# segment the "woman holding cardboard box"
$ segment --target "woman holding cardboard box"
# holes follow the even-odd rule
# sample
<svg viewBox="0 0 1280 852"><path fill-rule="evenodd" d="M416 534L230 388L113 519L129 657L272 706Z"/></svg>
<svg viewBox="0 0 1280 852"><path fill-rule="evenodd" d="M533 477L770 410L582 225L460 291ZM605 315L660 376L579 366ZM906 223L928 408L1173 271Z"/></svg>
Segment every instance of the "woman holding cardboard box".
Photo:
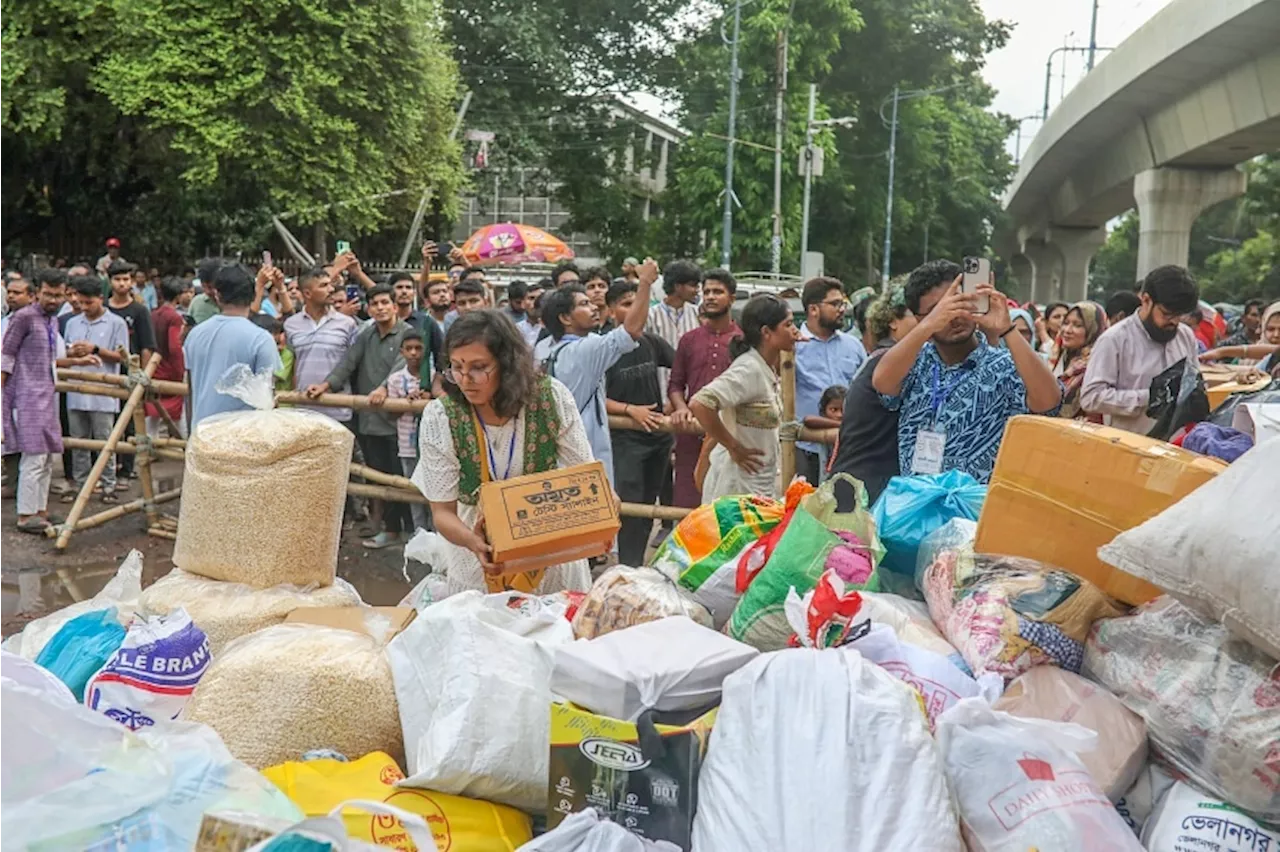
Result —
<svg viewBox="0 0 1280 852"><path fill-rule="evenodd" d="M430 403L423 413L419 430L420 458L412 480L430 502L436 528L445 541L445 558L435 568L445 574L450 594L470 589L486 590L486 578L499 574L501 566L493 563L478 502L482 480L499 480L592 462L593 454L579 413L570 391L557 380L536 374L529 348L512 322L495 310L483 310L460 317L449 329L444 343L449 366L443 373L447 395ZM549 568L535 591L589 590L592 581L586 559Z"/></svg>

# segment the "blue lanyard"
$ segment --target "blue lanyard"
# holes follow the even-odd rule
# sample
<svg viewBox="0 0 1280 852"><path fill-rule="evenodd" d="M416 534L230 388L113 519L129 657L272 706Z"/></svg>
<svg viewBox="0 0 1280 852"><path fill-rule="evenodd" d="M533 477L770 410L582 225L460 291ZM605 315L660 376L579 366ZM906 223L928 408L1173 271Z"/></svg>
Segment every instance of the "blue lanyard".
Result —
<svg viewBox="0 0 1280 852"><path fill-rule="evenodd" d="M501 477L497 476L496 460L494 454L488 431L487 426L479 416L477 411L477 417L484 432L485 442L490 464L490 470L494 476L495 480L504 480L509 477L514 463L514 453L516 438L517 424L513 423L513 429L508 452L507 466Z"/></svg>
<svg viewBox="0 0 1280 852"><path fill-rule="evenodd" d="M933 366L931 397L930 403L933 422L936 424L939 412L952 392L961 384L975 374L975 370L962 368L943 388L941 384L941 370L939 364L935 362Z"/></svg>

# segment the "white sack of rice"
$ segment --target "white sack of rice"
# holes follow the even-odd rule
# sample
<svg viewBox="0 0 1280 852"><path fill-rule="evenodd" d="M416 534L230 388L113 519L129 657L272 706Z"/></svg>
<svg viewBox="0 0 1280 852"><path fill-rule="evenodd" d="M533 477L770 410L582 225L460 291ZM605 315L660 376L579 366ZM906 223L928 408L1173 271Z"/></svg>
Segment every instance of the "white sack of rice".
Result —
<svg viewBox="0 0 1280 852"><path fill-rule="evenodd" d="M338 577L331 586L303 587L284 585L261 590L242 584L207 579L176 568L142 592L139 601L140 609L149 615L164 615L179 607L184 608L195 623L208 636L210 651L215 659L231 641L264 628L282 623L291 612L301 608L358 606L363 603L356 589Z"/></svg>
<svg viewBox="0 0 1280 852"><path fill-rule="evenodd" d="M173 562L184 571L215 579L263 588L281 585L329 585L334 581L353 435L333 418L307 411L269 410L220 414L202 420L187 443L179 524Z"/></svg>
<svg viewBox="0 0 1280 852"><path fill-rule="evenodd" d="M302 758L308 751L333 750L353 760L373 751L384 751L403 766L404 754L400 715L384 643L356 631L296 623L272 626L232 642L213 661L190 698L181 718L210 725L221 737L234 757L257 769Z"/></svg>

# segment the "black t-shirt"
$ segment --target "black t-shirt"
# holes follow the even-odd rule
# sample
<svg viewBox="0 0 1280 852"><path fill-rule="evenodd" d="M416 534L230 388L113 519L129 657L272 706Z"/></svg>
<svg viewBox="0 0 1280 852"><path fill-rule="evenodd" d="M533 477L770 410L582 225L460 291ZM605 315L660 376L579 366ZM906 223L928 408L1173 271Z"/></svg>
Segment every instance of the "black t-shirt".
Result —
<svg viewBox="0 0 1280 852"><path fill-rule="evenodd" d="M850 384L846 397L843 417L839 431L839 443L831 471L847 473L862 481L867 488L869 499L874 502L892 477L899 475L898 436L898 413L885 409L872 383L872 377L876 366L886 350L880 350L872 355L855 376Z"/></svg>
<svg viewBox="0 0 1280 852"><path fill-rule="evenodd" d="M645 333L637 341L637 348L622 356L606 373L606 392L609 399L629 405L661 406L663 401L657 371L658 367L671 368L674 362L675 351L666 340L652 333Z"/></svg>
<svg viewBox="0 0 1280 852"><path fill-rule="evenodd" d="M129 331L129 346L130 354L140 354L143 349L155 351L157 347L150 317L150 313L144 304L136 301L131 301L129 305L122 307L117 307L107 302L107 308L125 321Z"/></svg>

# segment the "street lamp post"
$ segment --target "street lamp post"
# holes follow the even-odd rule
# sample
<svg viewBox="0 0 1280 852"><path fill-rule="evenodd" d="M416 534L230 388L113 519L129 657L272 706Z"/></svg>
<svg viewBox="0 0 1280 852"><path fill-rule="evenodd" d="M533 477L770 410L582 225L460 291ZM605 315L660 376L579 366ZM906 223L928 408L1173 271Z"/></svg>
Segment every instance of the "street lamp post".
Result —
<svg viewBox="0 0 1280 852"><path fill-rule="evenodd" d="M800 253L801 272L803 276L805 259L808 249L808 237L810 216L811 182L813 175L814 152L813 141L814 131L820 127L835 126L849 127L856 123L856 117L845 117L819 120L815 120L816 100L816 84L810 84L809 91L808 116L806 123L806 142L804 150L804 188L802 214L801 255Z"/></svg>
<svg viewBox="0 0 1280 852"><path fill-rule="evenodd" d="M730 267L733 207L734 197L733 186L735 131L739 72L738 53L740 30L740 20L742 0L736 0L734 11L733 38L731 44L731 56L728 125L728 135L725 174L725 191L723 217L721 262L726 269Z"/></svg>

